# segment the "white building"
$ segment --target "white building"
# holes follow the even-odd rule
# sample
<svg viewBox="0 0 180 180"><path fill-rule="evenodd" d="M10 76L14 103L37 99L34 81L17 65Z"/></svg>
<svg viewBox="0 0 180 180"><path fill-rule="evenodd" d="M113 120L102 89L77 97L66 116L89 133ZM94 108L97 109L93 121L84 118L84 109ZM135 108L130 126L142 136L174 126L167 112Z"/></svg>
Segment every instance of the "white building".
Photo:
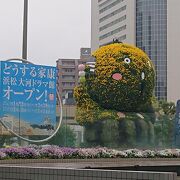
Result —
<svg viewBox="0 0 180 180"><path fill-rule="evenodd" d="M180 5L180 0L168 0L168 2L167 7L168 5L167 12L168 15L167 20L167 34L168 32L167 41L167 75L168 73L167 80L167 99L176 102L178 98L179 100L180 98L180 19L179 21L180 11L179 9Z"/></svg>
<svg viewBox="0 0 180 180"><path fill-rule="evenodd" d="M136 14L135 7L135 0L91 0L92 6L91 4L92 10L92 14L91 39L91 43L92 51L93 51L99 47L113 41L113 38L116 38L124 42L128 42L132 44L135 44L135 27L136 29L135 22L135 12Z"/></svg>

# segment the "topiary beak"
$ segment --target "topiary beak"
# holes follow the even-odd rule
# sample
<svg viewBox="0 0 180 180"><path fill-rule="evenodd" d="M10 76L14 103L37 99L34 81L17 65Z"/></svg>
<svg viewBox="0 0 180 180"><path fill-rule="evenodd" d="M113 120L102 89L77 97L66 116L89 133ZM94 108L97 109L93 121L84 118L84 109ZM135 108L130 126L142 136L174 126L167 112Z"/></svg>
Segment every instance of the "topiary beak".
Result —
<svg viewBox="0 0 180 180"><path fill-rule="evenodd" d="M116 73L112 75L112 78L115 80L119 80L117 81L122 80L122 75L120 73Z"/></svg>

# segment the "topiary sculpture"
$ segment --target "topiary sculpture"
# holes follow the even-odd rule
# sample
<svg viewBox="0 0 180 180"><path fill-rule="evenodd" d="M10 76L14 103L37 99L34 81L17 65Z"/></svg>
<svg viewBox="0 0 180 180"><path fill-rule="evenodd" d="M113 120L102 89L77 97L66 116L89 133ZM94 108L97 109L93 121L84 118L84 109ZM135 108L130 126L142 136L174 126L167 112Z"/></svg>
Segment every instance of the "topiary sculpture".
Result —
<svg viewBox="0 0 180 180"><path fill-rule="evenodd" d="M111 146L118 146L124 144L128 144L130 145L137 144L137 141L143 143L148 143L153 141L153 95L155 76L155 71L152 62L144 52L138 48L127 44L119 43L107 45L98 49L93 55L97 62L85 66L81 64L79 67L81 79L80 85L74 89L74 94L77 104L77 115L76 120L82 125L86 126L86 133L87 141L95 145L101 144L102 145L106 145L110 143ZM107 139L104 134L108 134L108 128L113 129Z"/></svg>

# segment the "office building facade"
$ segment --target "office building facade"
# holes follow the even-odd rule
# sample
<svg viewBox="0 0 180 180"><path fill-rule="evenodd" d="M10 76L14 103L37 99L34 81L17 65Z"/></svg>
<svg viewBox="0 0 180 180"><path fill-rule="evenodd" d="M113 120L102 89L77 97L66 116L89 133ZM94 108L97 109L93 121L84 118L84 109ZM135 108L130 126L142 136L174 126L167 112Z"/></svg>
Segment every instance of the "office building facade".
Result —
<svg viewBox="0 0 180 180"><path fill-rule="evenodd" d="M64 99L66 94L69 92L69 93L73 93L73 91L74 87L78 85L79 76L78 67L79 64L87 64L85 63L92 60L91 53L91 49L89 48L81 48L80 51L80 59L59 59L56 61L57 65L57 69L58 73L57 78L57 87L58 91L61 96L62 99Z"/></svg>
<svg viewBox="0 0 180 180"><path fill-rule="evenodd" d="M128 42L132 44L135 44L135 21L134 19L136 11L135 10L135 0L91 0L92 15L91 22L92 26L91 27L91 47L92 51L96 50L99 46L102 46L113 41L113 38L115 38L119 40L119 41ZM133 20L134 22L131 21Z"/></svg>
<svg viewBox="0 0 180 180"><path fill-rule="evenodd" d="M155 66L156 72L156 79L155 94L158 99L166 99L167 97L167 0L136 0L136 43L137 47L138 47L145 51L153 62Z"/></svg>
<svg viewBox="0 0 180 180"><path fill-rule="evenodd" d="M180 63L178 53L178 44L180 39L178 31L180 28L180 22L178 22L177 18L179 15L178 11L178 7L180 7L180 0L92 0L92 25L91 44L92 52L99 47L109 43L115 38L121 41L126 43L133 44L145 51L153 62L155 66L156 72L156 81L155 94L158 99L164 99L170 101L175 101L180 98L180 83L178 83L178 79L180 77L178 71L178 66ZM176 79L177 81L173 81Z"/></svg>

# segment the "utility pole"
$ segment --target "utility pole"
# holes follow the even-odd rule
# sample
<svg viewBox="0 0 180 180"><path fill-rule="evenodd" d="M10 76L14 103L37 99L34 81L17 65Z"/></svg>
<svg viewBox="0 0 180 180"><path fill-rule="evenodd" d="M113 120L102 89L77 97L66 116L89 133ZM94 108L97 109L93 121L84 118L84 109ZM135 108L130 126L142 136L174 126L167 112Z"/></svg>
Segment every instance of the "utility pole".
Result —
<svg viewBox="0 0 180 180"><path fill-rule="evenodd" d="M28 23L28 0L24 0L24 9L23 24L23 38L22 53L22 59L28 60L27 59L27 37Z"/></svg>

